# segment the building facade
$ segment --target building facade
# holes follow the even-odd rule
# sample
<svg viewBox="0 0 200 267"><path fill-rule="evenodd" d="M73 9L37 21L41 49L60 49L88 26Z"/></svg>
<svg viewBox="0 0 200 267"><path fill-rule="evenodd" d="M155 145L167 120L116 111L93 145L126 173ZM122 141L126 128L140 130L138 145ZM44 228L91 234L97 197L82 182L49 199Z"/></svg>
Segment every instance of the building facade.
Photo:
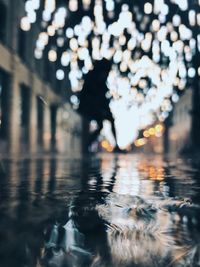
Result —
<svg viewBox="0 0 200 267"><path fill-rule="evenodd" d="M81 137L82 133L82 119L71 109L70 105L65 103L69 100L70 92L69 86L66 82L56 80L55 75L55 63L48 62L46 57L40 60L34 59L34 48L35 42L40 26L36 23L30 32L25 32L20 29L20 20L24 13L24 0L0 0L0 154L7 152L12 153L25 152L29 151L34 153L39 152L55 150L65 153L71 153L80 154L82 149Z"/></svg>
<svg viewBox="0 0 200 267"><path fill-rule="evenodd" d="M193 93L191 88L188 88L185 92L181 97L179 101L175 106L173 111L171 124L169 128L168 139L169 137L169 151L177 153L184 152L188 151L191 147L192 140L191 139L192 116L192 97Z"/></svg>

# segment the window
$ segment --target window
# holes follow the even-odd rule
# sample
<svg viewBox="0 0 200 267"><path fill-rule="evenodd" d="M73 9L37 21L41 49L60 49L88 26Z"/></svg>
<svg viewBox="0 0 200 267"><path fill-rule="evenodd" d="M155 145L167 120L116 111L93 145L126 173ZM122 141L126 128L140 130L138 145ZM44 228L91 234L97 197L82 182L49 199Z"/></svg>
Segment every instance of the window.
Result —
<svg viewBox="0 0 200 267"><path fill-rule="evenodd" d="M51 106L50 111L51 111L50 115L51 113L51 144L54 146L56 142L56 129L57 113L57 107L55 106Z"/></svg>
<svg viewBox="0 0 200 267"><path fill-rule="evenodd" d="M20 108L20 127L21 125L20 134L20 138L21 138L20 142L26 144L28 144L30 140L29 136L30 132L30 94L30 88L24 85L21 85L20 89L21 89Z"/></svg>
<svg viewBox="0 0 200 267"><path fill-rule="evenodd" d="M27 45L26 47L27 37L26 32L22 31L24 30L19 29L18 38L18 53L22 60L25 60L26 58L26 49Z"/></svg>
<svg viewBox="0 0 200 267"><path fill-rule="evenodd" d="M38 96L37 99L37 121L38 137L38 143L41 144L43 143L43 138L44 122L44 102L42 98L43 97Z"/></svg>
<svg viewBox="0 0 200 267"><path fill-rule="evenodd" d="M27 128L28 128L29 124L30 110L30 88L24 85L21 85L21 105L20 112L21 110L20 119L20 123L22 127Z"/></svg>
<svg viewBox="0 0 200 267"><path fill-rule="evenodd" d="M4 139L5 138L8 136L7 129L8 131L9 115L9 79L9 75L3 71L0 70L0 137Z"/></svg>
<svg viewBox="0 0 200 267"><path fill-rule="evenodd" d="M7 10L6 6L2 3L0 3L0 41L5 42L6 38L6 32L7 28L6 30L7 20Z"/></svg>

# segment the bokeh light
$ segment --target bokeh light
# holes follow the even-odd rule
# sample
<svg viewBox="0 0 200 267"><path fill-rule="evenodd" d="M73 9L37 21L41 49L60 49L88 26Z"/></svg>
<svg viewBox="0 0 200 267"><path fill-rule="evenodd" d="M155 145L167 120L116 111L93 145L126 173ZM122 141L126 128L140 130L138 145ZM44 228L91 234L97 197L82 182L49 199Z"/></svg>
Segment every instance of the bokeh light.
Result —
<svg viewBox="0 0 200 267"><path fill-rule="evenodd" d="M110 108L113 113L118 131L118 142L121 147L125 147L135 140L139 131L158 121L163 122L169 115L183 90L187 89L190 80L200 75L199 66L195 65L195 55L200 49L200 35L198 29L200 22L200 4L195 1L183 0L126 1L100 0L84 0L80 1L74 0L67 1L45 0L44 5L38 0L27 0L25 4L25 15L21 20L21 29L28 32L36 20L41 20L41 30L36 41L34 57L39 60L47 53L50 64L55 62L57 68L55 76L59 81L67 77L71 84L71 89L75 96L82 88L84 75L92 69L94 61L106 58L113 62L112 69L109 74L107 82L110 92L111 99ZM124 117L128 122L126 126Z"/></svg>

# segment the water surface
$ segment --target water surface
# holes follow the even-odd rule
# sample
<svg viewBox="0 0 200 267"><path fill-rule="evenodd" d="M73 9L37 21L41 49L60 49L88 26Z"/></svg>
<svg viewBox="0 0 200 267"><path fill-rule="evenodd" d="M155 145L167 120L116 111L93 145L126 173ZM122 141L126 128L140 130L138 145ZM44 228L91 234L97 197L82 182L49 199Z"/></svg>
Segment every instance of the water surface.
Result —
<svg viewBox="0 0 200 267"><path fill-rule="evenodd" d="M179 267L200 266L200 179L199 159L172 158L161 156L129 155L102 155L94 157L81 159L67 159L63 157L44 157L32 159L2 159L0 165L0 267L43 267L135 267L163 267L168 266Z"/></svg>

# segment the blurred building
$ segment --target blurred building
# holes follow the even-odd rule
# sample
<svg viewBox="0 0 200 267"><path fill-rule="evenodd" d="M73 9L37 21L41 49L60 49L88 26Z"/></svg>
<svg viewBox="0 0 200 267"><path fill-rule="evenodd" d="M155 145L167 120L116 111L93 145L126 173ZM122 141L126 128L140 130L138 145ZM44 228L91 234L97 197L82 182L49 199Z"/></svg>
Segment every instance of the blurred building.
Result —
<svg viewBox="0 0 200 267"><path fill-rule="evenodd" d="M66 82L55 80L55 63L49 63L45 57L39 61L34 58L34 48L37 35L40 31L40 25L34 24L32 31L26 33L20 29L20 20L24 13L24 0L0 0L0 152L2 153L10 151L14 153L21 152L28 152L49 151L53 148L66 153L70 150L70 153L80 153L82 145L81 146L82 123L81 119L76 113L72 111L70 105L64 105L70 97L70 90L67 90Z"/></svg>
<svg viewBox="0 0 200 267"><path fill-rule="evenodd" d="M190 153L194 152L199 153L199 144L197 140L199 136L195 140L194 135L199 133L199 121L200 119L199 114L199 110L196 110L197 103L199 101L199 97L195 98L194 87L190 87L181 93L179 97L179 101L175 104L173 110L168 118L163 122L161 132L156 134L156 127L160 127L159 125L160 123L151 126L146 129L140 133L139 137L136 141L135 145L138 151L142 151L146 153L168 153L175 154L186 153Z"/></svg>
<svg viewBox="0 0 200 267"><path fill-rule="evenodd" d="M164 152L176 154L184 152L189 152L192 148L193 143L192 136L192 122L193 118L192 114L193 100L193 88L188 88L180 97L179 101L174 106L173 112L171 113L169 118L162 124L158 123L149 127L143 131L141 131L139 138L135 141L135 145L138 151L142 151L146 153L162 153Z"/></svg>
<svg viewBox="0 0 200 267"><path fill-rule="evenodd" d="M190 88L185 91L185 92L180 98L179 102L175 105L172 116L171 120L171 124L169 128L169 132L168 136L169 140L169 147L170 152L184 152L188 151L191 147L192 142L191 138L192 120L192 99L193 93L191 88Z"/></svg>

